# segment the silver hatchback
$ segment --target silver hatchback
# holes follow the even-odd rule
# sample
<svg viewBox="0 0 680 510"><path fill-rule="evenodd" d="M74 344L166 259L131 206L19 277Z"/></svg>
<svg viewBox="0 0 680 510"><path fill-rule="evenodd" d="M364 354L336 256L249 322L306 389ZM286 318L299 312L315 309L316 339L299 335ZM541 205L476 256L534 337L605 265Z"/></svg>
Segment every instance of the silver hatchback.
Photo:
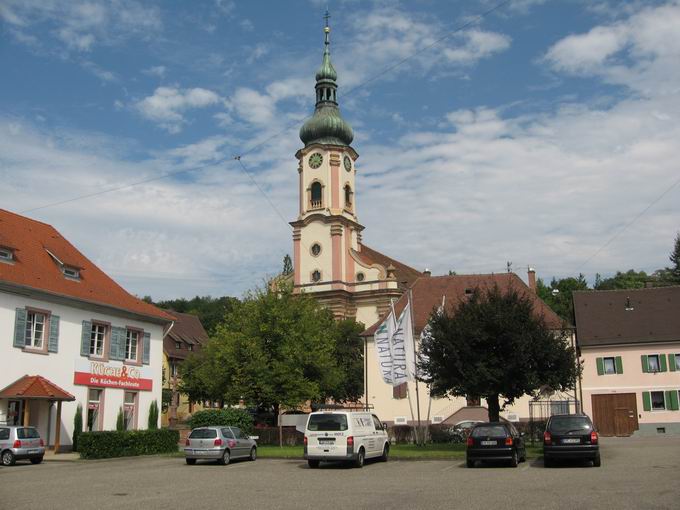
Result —
<svg viewBox="0 0 680 510"><path fill-rule="evenodd" d="M0 426L0 460L3 466L11 466L15 464L16 460L29 459L31 463L38 464L42 462L45 452L44 443L37 429L33 427L13 426Z"/></svg>
<svg viewBox="0 0 680 510"><path fill-rule="evenodd" d="M222 465L226 465L233 459L246 458L252 461L257 459L257 446L256 442L236 427L221 426L194 428L186 439L184 451L187 464L192 465L199 459L215 460Z"/></svg>

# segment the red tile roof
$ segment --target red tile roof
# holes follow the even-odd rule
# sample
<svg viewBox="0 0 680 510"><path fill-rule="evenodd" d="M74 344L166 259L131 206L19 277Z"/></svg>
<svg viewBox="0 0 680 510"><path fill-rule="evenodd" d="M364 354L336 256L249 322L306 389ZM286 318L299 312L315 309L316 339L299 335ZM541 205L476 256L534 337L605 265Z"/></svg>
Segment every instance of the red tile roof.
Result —
<svg viewBox="0 0 680 510"><path fill-rule="evenodd" d="M444 295L447 309L455 307L464 299L468 292L478 287L482 290L490 289L497 284L501 290L513 289L522 294L530 297L534 304L534 309L538 315L542 316L551 329L561 329L565 326L561 318L551 309L514 273L496 274L460 275L421 277L417 279L411 287L413 302L414 328L417 334L425 327L432 312L442 305ZM408 293L404 293L395 304L395 310L398 316L406 306ZM384 318L381 319L362 333L362 335L371 337Z"/></svg>
<svg viewBox="0 0 680 510"><path fill-rule="evenodd" d="M168 357L185 359L190 353L199 351L206 343L209 339L208 335L205 330L198 317L192 314L182 313L172 311L172 314L176 317L176 321L169 333L164 338L164 350ZM175 343L180 341L181 349L177 349ZM193 345L193 351L189 351L189 345Z"/></svg>
<svg viewBox="0 0 680 510"><path fill-rule="evenodd" d="M175 320L172 315L131 295L102 271L81 253L50 225L0 209L0 244L14 249L14 263L0 263L0 282L5 282L83 301L115 308L144 316L167 321ZM80 279L76 281L65 277L58 262L52 257L50 253L64 264L80 270Z"/></svg>
<svg viewBox="0 0 680 510"><path fill-rule="evenodd" d="M395 268L395 277L399 283L407 287L413 284L417 278L423 276L423 273L411 267L381 253L361 243L359 254L360 259L368 265L375 264L380 264L386 268L391 265Z"/></svg>
<svg viewBox="0 0 680 510"><path fill-rule="evenodd" d="M33 376L25 375L16 381L0 391L0 398L40 399L44 399L68 401L74 401L75 397L47 379L41 376Z"/></svg>

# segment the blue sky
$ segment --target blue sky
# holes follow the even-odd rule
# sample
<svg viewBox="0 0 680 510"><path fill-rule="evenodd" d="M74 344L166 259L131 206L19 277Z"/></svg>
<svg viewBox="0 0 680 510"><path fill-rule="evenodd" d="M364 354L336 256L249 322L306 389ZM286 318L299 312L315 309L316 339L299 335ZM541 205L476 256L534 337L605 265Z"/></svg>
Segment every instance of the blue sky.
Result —
<svg viewBox="0 0 680 510"><path fill-rule="evenodd" d="M680 123L680 2L510 0L480 20L478 15L498 5L500 1L346 1L330 1L332 57L339 74L341 110L355 130L354 148L359 152L357 206L366 244L418 268L465 273L503 271L508 260L521 275L529 264L545 279L583 273L589 278L631 268L651 270L666 266L675 233L680 229L680 190L677 157ZM295 152L301 145L296 133L304 118L313 111L314 73L321 60L324 1L204 1L200 2L0 0L0 57L4 70L0 88L0 206L52 224L87 255L132 292L163 298L200 294L239 295L275 274L292 246L289 222L297 213ZM42 206L140 181L147 183L49 207ZM231 159L238 154L258 185ZM650 210L629 225L651 203Z"/></svg>

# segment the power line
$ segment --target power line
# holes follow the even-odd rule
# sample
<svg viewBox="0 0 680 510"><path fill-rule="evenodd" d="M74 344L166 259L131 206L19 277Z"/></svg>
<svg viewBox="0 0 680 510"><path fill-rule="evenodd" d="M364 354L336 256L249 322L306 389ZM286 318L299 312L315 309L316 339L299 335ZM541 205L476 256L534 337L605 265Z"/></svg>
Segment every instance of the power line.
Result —
<svg viewBox="0 0 680 510"><path fill-rule="evenodd" d="M578 269L579 273L583 268L586 265L600 253L648 211L657 203L662 199L675 187L680 183L680 179L678 179L668 187L639 213L630 221L626 224L581 264Z"/></svg>

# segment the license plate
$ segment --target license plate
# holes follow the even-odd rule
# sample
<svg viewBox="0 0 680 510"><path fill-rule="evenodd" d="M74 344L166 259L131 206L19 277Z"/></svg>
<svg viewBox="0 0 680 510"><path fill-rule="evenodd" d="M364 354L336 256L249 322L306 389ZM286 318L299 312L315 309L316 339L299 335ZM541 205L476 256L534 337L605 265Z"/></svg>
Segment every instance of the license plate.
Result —
<svg viewBox="0 0 680 510"><path fill-rule="evenodd" d="M41 451L38 449L33 449L28 451L29 454L37 454Z"/></svg>
<svg viewBox="0 0 680 510"><path fill-rule="evenodd" d="M575 444L580 443L580 439L578 438L566 438L562 440L562 443L569 444Z"/></svg>
<svg viewBox="0 0 680 510"><path fill-rule="evenodd" d="M334 444L334 439L320 439L318 440L319 444Z"/></svg>
<svg viewBox="0 0 680 510"><path fill-rule="evenodd" d="M494 446L498 443L495 441L482 441L479 443L483 446L490 446L494 445Z"/></svg>

